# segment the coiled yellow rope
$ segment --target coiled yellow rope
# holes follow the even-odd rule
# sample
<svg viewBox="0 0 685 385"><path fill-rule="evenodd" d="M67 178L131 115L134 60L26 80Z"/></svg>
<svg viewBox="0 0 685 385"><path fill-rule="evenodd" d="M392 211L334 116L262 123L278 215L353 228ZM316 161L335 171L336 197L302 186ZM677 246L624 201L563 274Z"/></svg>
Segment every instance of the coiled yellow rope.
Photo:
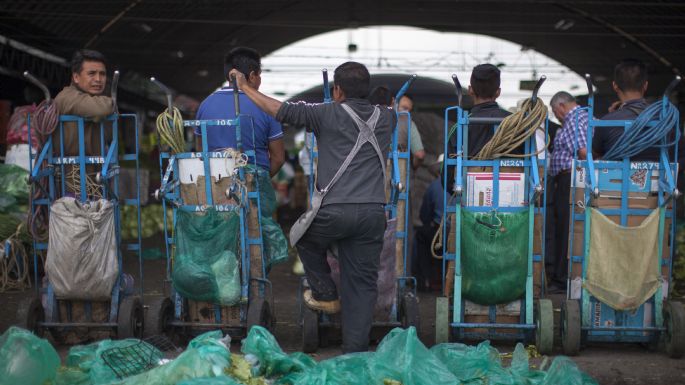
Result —
<svg viewBox="0 0 685 385"><path fill-rule="evenodd" d="M173 153L181 153L185 152L185 146L186 144L184 134L183 119L180 111L174 107L172 112L170 113L168 109L158 115L156 122L156 126L162 142L170 146Z"/></svg>
<svg viewBox="0 0 685 385"><path fill-rule="evenodd" d="M525 154L511 154L518 148L529 138L534 135L537 129L543 125L547 117L547 108L539 97L534 104L531 99L525 100L520 110L513 114L506 117L500 124L493 137L478 153L474 158L476 160L485 160L494 159L502 157L513 157L522 158L537 155L546 150L547 144L542 148L533 153Z"/></svg>

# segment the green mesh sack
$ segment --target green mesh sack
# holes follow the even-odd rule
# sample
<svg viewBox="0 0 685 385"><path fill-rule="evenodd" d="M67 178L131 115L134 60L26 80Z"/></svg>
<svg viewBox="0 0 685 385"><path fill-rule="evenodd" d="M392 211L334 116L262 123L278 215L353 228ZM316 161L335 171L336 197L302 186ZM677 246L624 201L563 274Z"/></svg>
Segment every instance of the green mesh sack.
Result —
<svg viewBox="0 0 685 385"><path fill-rule="evenodd" d="M527 274L527 261L529 238L529 211L524 211L516 213L474 212L462 209L461 242L462 288L462 294L464 298L480 305L491 305L507 303L519 298L524 294Z"/></svg>
<svg viewBox="0 0 685 385"><path fill-rule="evenodd" d="M188 299L199 301L206 301L229 306L238 303L240 299L240 274L236 253L239 230L239 219L236 213L219 213L213 210L209 210L203 215L182 211L178 212L177 226L175 232L176 252L172 276L172 280L175 290Z"/></svg>

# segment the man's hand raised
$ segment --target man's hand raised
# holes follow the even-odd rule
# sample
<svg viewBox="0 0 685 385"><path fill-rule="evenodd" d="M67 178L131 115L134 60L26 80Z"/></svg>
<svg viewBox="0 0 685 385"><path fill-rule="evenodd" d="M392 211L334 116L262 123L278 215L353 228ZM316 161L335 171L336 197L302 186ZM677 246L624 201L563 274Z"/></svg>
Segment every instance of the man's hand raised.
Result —
<svg viewBox="0 0 685 385"><path fill-rule="evenodd" d="M250 85L243 74L236 69L232 69L229 73L229 79L233 79L234 76L239 89L261 109L271 116L275 117L282 103L277 100L267 96L261 93Z"/></svg>
<svg viewBox="0 0 685 385"><path fill-rule="evenodd" d="M246 85L248 85L247 81L245 77L241 72L236 69L232 69L229 73L229 80L231 80L235 77L238 88L242 90Z"/></svg>

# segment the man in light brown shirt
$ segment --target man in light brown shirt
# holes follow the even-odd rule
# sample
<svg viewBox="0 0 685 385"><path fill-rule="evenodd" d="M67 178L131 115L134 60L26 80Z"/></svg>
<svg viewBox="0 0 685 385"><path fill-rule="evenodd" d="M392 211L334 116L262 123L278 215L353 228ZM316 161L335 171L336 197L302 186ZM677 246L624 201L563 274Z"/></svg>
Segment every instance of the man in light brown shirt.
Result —
<svg viewBox="0 0 685 385"><path fill-rule="evenodd" d="M79 50L73 56L71 65L72 73L72 83L64 89L54 98L59 115L76 115L93 120L93 122L86 122L84 129L84 136L86 148L86 155L100 155L100 137L99 120L113 113L114 108L112 98L108 96L103 95L107 79L105 58L100 52L89 50ZM64 123L64 156L74 156L79 154L78 141L78 128L75 122ZM54 152L58 155L60 150L59 141L59 129L53 133ZM106 137L112 136L109 128L106 133Z"/></svg>
<svg viewBox="0 0 685 385"><path fill-rule="evenodd" d="M113 98L103 95L107 80L106 63L105 58L100 52L82 49L73 54L71 65L72 75L71 84L63 89L54 99L59 115L74 115L83 117L87 119L84 125L84 133L85 155L106 156L101 147L100 121L114 112ZM53 142L53 154L56 156L79 156L78 126L76 122L64 122L64 151L61 155L60 138L59 128L52 133ZM111 141L111 124L105 124L105 141ZM69 165L64 168L67 179L75 167ZM93 177L95 167L89 166L87 170L90 177ZM69 192L79 192L76 188L68 187ZM73 185L78 185L77 180L67 183Z"/></svg>

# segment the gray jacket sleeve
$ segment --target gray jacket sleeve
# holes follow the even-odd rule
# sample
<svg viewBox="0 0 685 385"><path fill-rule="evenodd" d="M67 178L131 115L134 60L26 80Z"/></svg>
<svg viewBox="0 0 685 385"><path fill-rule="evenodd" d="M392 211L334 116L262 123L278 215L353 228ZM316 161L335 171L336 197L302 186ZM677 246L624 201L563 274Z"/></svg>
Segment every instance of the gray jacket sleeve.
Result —
<svg viewBox="0 0 685 385"><path fill-rule="evenodd" d="M332 113L331 104L315 103L317 104L301 102L294 103L285 102L281 106L276 115L276 120L282 123L286 123L299 128L304 127L309 132L313 131L317 134L319 128L324 120L327 113Z"/></svg>

